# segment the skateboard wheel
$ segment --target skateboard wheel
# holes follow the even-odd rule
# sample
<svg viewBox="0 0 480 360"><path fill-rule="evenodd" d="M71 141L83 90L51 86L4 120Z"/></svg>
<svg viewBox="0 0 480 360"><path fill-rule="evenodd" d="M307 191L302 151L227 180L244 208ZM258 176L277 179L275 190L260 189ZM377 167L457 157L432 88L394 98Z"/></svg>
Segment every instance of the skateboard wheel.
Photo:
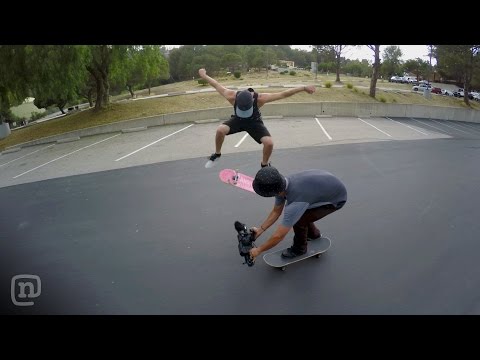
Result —
<svg viewBox="0 0 480 360"><path fill-rule="evenodd" d="M281 271L285 271L286 269L285 265L284 267L281 267Z"/></svg>
<svg viewBox="0 0 480 360"><path fill-rule="evenodd" d="M318 258L322 255L320 254L315 255L316 258Z"/></svg>

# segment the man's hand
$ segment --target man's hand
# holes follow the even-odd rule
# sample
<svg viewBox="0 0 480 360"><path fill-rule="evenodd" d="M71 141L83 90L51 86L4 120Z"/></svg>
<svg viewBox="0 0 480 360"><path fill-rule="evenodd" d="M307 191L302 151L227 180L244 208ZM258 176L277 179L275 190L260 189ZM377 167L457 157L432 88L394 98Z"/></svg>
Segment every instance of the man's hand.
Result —
<svg viewBox="0 0 480 360"><path fill-rule="evenodd" d="M249 229L255 234L255 239L256 239L264 232L261 228L253 227Z"/></svg>
<svg viewBox="0 0 480 360"><path fill-rule="evenodd" d="M206 74L206 70L204 68L200 68L202 69L199 69L199 76L202 78L204 78Z"/></svg>
<svg viewBox="0 0 480 360"><path fill-rule="evenodd" d="M308 85L310 86L305 86L304 89L307 93L311 94L315 92L316 91L316 87L313 85Z"/></svg>
<svg viewBox="0 0 480 360"><path fill-rule="evenodd" d="M262 252L258 249L260 248L252 248L249 253L250 253L250 255L252 259L252 260L256 260L254 259Z"/></svg>

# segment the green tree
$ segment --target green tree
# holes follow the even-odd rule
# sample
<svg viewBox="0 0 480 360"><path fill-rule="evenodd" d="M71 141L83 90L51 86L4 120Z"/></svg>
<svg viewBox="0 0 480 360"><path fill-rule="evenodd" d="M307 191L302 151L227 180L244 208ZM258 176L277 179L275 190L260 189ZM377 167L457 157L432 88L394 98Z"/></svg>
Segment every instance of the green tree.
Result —
<svg viewBox="0 0 480 360"><path fill-rule="evenodd" d="M347 59L344 66L343 67L343 71L348 74L350 74L353 76L361 77L370 76L371 74L371 66L368 61L364 59L360 61L356 59L355 60L351 60Z"/></svg>
<svg viewBox="0 0 480 360"><path fill-rule="evenodd" d="M123 73L123 69L129 62L124 60L132 47L133 46L117 45L91 45L89 47L88 62L86 68L95 80L96 84L96 94L95 109L97 110L105 108L109 105L110 97L110 82L111 72L115 73L115 78L118 79L119 75Z"/></svg>
<svg viewBox="0 0 480 360"><path fill-rule="evenodd" d="M175 48L170 51L168 58L168 60L170 72L171 77L176 81L181 81L182 77L180 66L180 60L182 56L182 50L179 48Z"/></svg>
<svg viewBox="0 0 480 360"><path fill-rule="evenodd" d="M349 45L331 45L330 47L333 52L334 52L335 56L336 82L340 82L340 75L342 54L346 49Z"/></svg>
<svg viewBox="0 0 480 360"><path fill-rule="evenodd" d="M335 53L332 45L312 45L312 57L311 61L318 62L318 71L325 71L329 72L335 69Z"/></svg>
<svg viewBox="0 0 480 360"><path fill-rule="evenodd" d="M403 66L404 70L407 72L411 72L415 74L417 81L420 77L427 78L429 73L429 63L419 58L415 58L417 59L410 59L405 62Z"/></svg>
<svg viewBox="0 0 480 360"><path fill-rule="evenodd" d="M193 61L193 68L194 68L198 69L203 68L207 69L208 72L212 74L217 73L221 68L221 59L207 52L207 53L197 56L194 57L192 61Z"/></svg>
<svg viewBox="0 0 480 360"><path fill-rule="evenodd" d="M168 63L164 57L160 50L160 46L142 45L131 46L121 49L121 57L117 56L112 64L111 78L114 84L119 85L121 89L126 86L132 98L135 97L134 90L143 87L147 85L150 95L150 86L153 80L161 78L162 79L168 78Z"/></svg>
<svg viewBox="0 0 480 360"><path fill-rule="evenodd" d="M113 46L109 45L93 45L89 47L89 61L86 66L87 70L95 80L96 86L96 96L95 109L98 110L106 107L109 103L109 96L110 86L109 79L110 67L113 55Z"/></svg>
<svg viewBox="0 0 480 360"><path fill-rule="evenodd" d="M389 78L396 74L400 74L401 70L401 61L402 53L401 48L395 45L391 45L386 47L383 52L383 57L382 72L385 77Z"/></svg>
<svg viewBox="0 0 480 360"><path fill-rule="evenodd" d="M263 64L261 60L264 56L263 57L264 52L261 47L262 46L256 45L251 45L253 46L248 46L246 49L246 59L247 67L248 69L253 68L259 68L263 67Z"/></svg>
<svg viewBox="0 0 480 360"><path fill-rule="evenodd" d="M373 51L374 55L373 69L372 74L370 85L370 89L369 96L373 98L375 98L376 92L376 85L379 74L380 66L381 66L380 59L380 45L367 45L368 48Z"/></svg>
<svg viewBox="0 0 480 360"><path fill-rule="evenodd" d="M86 82L88 74L85 67L88 55L88 48L85 46L71 45L30 45L25 48L26 54L26 63L29 73L29 85L32 95L35 99L34 104L40 108L44 108L55 105L64 114L64 107L70 102L76 101L79 97L80 90Z"/></svg>
<svg viewBox="0 0 480 360"><path fill-rule="evenodd" d="M233 53L226 53L222 58L222 62L223 66L229 69L229 71L234 72L237 68L241 66L242 62L242 59L240 55Z"/></svg>
<svg viewBox="0 0 480 360"><path fill-rule="evenodd" d="M25 61L26 58L24 45L0 45L0 123L6 122L10 122L12 118L10 107L21 104L29 94L28 85L28 73Z"/></svg>
<svg viewBox="0 0 480 360"><path fill-rule="evenodd" d="M142 47L140 60L145 70L146 78L146 84L148 88L148 92L150 96L151 90L151 85L154 79L158 79L163 80L168 79L169 75L169 64L161 50L161 46L157 45L145 45Z"/></svg>
<svg viewBox="0 0 480 360"><path fill-rule="evenodd" d="M464 101L467 106L469 106L469 99L467 94L470 90L472 80L475 73L477 72L480 65L480 45L437 45L436 49L438 56L438 61L437 68L448 76L455 76L462 82L464 89Z"/></svg>

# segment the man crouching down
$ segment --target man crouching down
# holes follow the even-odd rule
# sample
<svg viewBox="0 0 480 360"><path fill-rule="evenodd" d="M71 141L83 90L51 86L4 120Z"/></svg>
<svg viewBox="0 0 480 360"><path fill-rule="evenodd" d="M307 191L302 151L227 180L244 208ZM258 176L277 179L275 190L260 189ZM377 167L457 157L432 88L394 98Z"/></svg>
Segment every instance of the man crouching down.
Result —
<svg viewBox="0 0 480 360"><path fill-rule="evenodd" d="M314 169L302 171L285 177L274 167L265 167L258 171L252 184L255 192L262 197L275 197L274 207L267 218L259 227L252 227L256 239L279 219L281 214L285 209L283 220L269 239L260 246L250 250L250 255L254 259L261 253L277 245L293 227L294 231L293 245L282 252L282 256L286 258L292 258L306 253L309 239L316 239L321 237L320 230L315 226L314 222L342 208L347 200L347 192L344 184L336 177L327 171Z"/></svg>

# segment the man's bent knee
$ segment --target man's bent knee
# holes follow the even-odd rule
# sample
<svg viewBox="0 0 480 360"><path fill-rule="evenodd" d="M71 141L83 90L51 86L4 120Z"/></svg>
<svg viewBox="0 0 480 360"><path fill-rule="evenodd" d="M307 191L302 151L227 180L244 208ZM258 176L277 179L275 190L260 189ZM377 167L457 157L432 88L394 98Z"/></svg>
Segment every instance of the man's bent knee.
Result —
<svg viewBox="0 0 480 360"><path fill-rule="evenodd" d="M261 143L265 146L273 147L273 139L269 136L265 136L260 139Z"/></svg>
<svg viewBox="0 0 480 360"><path fill-rule="evenodd" d="M226 125L222 124L217 127L216 133L220 135L227 135L229 133L230 129L230 127Z"/></svg>

